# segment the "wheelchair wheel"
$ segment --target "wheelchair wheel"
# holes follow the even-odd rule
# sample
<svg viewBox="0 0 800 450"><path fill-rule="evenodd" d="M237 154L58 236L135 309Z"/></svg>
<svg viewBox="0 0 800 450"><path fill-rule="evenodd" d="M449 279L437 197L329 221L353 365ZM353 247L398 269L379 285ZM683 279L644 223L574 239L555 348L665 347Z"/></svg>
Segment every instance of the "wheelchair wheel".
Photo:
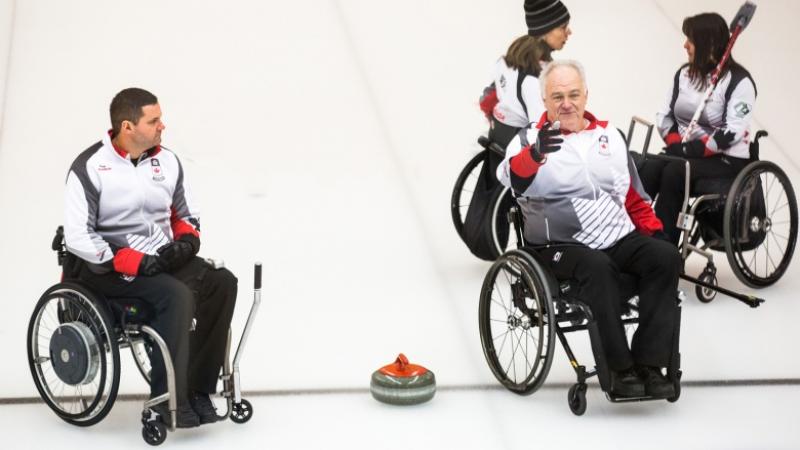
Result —
<svg viewBox="0 0 800 450"><path fill-rule="evenodd" d="M500 256L491 267L484 280L479 303L479 327L482 346L486 360L492 372L499 382L509 390L520 395L530 395L541 386L550 370L554 351L554 316L552 303L553 294L547 273L533 257L521 250L512 250Z"/></svg>
<svg viewBox="0 0 800 450"><path fill-rule="evenodd" d="M167 428L163 423L156 421L148 421L143 424L142 432L142 436L146 443L152 446L157 446L163 443L167 437Z"/></svg>
<svg viewBox="0 0 800 450"><path fill-rule="evenodd" d="M230 417L232 421L238 424L242 424L247 422L252 418L253 408L250 402L244 399L242 399L241 403L233 403L231 412Z"/></svg>
<svg viewBox="0 0 800 450"><path fill-rule="evenodd" d="M717 292L712 289L707 288L697 284L695 288L696 297L703 303L708 303L714 300ZM716 274L716 270L712 267L706 267L702 272L698 278L699 280L714 286L718 285Z"/></svg>
<svg viewBox="0 0 800 450"><path fill-rule="evenodd" d="M451 197L451 216L454 226L460 237L464 240L463 232L464 224L477 184L480 180L480 175L489 150L484 150L473 157L462 170L457 179ZM516 234L512 224L508 219L508 213L515 202L509 188L496 190L488 201L492 208L491 225L491 231L495 257L491 257L492 261L507 249L516 248Z"/></svg>
<svg viewBox="0 0 800 450"><path fill-rule="evenodd" d="M509 221L509 212L513 206L515 201L510 189L505 187L493 200L492 221L492 236L497 255L500 255L508 249L513 249L518 248L516 231L515 231L513 223Z"/></svg>
<svg viewBox="0 0 800 450"><path fill-rule="evenodd" d="M781 278L787 269L794 251L797 238L798 216L795 193L785 172L773 163L766 161L758 161L748 165L736 178L726 199L723 227L726 254L733 271L737 278L749 287L758 288L771 285Z"/></svg>
<svg viewBox="0 0 800 450"><path fill-rule="evenodd" d="M115 330L104 304L86 288L74 283L60 283L47 290L39 300L30 319L27 338L27 348L29 365L34 382L43 400L59 417L69 423L80 426L90 426L102 420L109 412L116 398L120 379L120 363Z"/></svg>
<svg viewBox="0 0 800 450"><path fill-rule="evenodd" d="M456 181L451 197L451 217L455 228L460 237L462 232L467 213L475 186L479 179L479 175L487 154L488 150L483 150L472 158L461 171Z"/></svg>
<svg viewBox="0 0 800 450"><path fill-rule="evenodd" d="M586 394L587 390L587 383L578 383L571 386L568 392L568 404L571 410L576 416L580 416L584 414L587 406Z"/></svg>

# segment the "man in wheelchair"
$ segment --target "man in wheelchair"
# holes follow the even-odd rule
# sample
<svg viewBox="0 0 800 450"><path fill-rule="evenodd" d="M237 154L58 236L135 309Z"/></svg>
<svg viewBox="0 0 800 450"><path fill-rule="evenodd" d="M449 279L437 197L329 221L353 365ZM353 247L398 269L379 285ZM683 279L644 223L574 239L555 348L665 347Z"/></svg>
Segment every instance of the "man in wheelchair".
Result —
<svg viewBox="0 0 800 450"><path fill-rule="evenodd" d="M118 93L111 102L110 111L112 130L75 159L67 175L65 203L65 242L72 264L65 264L65 278L76 278L113 302L115 298L136 298L152 309L151 327L166 341L175 370L178 427L191 427L216 421L218 416L208 394L215 393L217 380L224 357L237 291L237 280L228 269L217 270L207 261L196 256L200 247L198 212L185 179L181 163L173 152L160 146L163 127L158 99L151 92L131 87ZM156 397L168 392L166 368L158 346L152 346L151 396ZM152 408L166 421L169 416L167 404L161 403ZM193 316L197 326L190 335Z"/></svg>
<svg viewBox="0 0 800 450"><path fill-rule="evenodd" d="M509 145L505 159L498 169L498 177L503 184L513 189L523 214L525 244L540 254L560 281L571 280L577 288L576 297L590 307L598 325L600 338L608 365L612 372L611 393L619 397L674 397L675 385L664 376L661 369L668 366L672 352L674 329L678 323L676 294L681 260L674 247L664 240L662 224L655 216L629 157L626 144L616 129L585 111L588 91L582 66L574 61L554 61L544 69L540 78L546 111L539 120L521 131ZM639 325L629 349L621 317L623 302L620 283L620 273L633 274L639 282L636 287L639 297Z"/></svg>

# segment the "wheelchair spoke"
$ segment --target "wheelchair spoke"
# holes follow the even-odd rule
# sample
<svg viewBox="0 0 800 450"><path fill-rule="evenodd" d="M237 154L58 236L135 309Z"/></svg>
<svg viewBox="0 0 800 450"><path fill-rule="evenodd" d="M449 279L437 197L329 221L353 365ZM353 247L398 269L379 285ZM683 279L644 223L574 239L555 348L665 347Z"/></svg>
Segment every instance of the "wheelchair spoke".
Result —
<svg viewBox="0 0 800 450"><path fill-rule="evenodd" d="M777 212L785 208L789 207L789 203L787 202L785 203L784 203L778 208L774 209L770 215L769 215L770 217L774 216Z"/></svg>
<svg viewBox="0 0 800 450"><path fill-rule="evenodd" d="M499 356L501 354L507 340L508 336L508 334L512 331L510 330L506 330L503 334L503 340L501 343L500 349L495 352L499 359ZM493 339L494 340L499 339L499 335L498 337Z"/></svg>
<svg viewBox="0 0 800 450"><path fill-rule="evenodd" d="M501 307L505 311L508 316L509 314L510 316L511 312L505 305L505 304L500 301L499 301L493 297L491 299L493 303L494 303Z"/></svg>
<svg viewBox="0 0 800 450"><path fill-rule="evenodd" d="M513 380L517 383L518 379L516 368L517 368L516 359L517 351L520 350L521 345L522 341L520 336L515 332L517 331L512 331L513 335L517 339L517 343L512 352L511 359L511 366L513 369L514 376Z"/></svg>
<svg viewBox="0 0 800 450"><path fill-rule="evenodd" d="M510 332L511 339L510 337L512 352L509 362L508 366L505 368L504 372L508 378L508 376L509 372L513 364L514 359L514 355L516 350L514 343L514 340L515 334L512 329ZM515 367L514 369L514 375L516 372ZM513 378L516 379L516 377Z"/></svg>
<svg viewBox="0 0 800 450"><path fill-rule="evenodd" d="M539 348L540 346L536 339L533 335L530 330L525 330L525 334L529 336L530 340L535 348L537 349L537 353L539 353ZM528 339L526 339L526 361L528 364L530 370L533 370L535 368L535 364L539 364L535 360L534 363L530 363L527 354L528 356L527 347Z"/></svg>
<svg viewBox="0 0 800 450"><path fill-rule="evenodd" d="M500 297L501 303L502 301L501 305L506 312L510 313L511 309L509 308L513 307L513 304L509 303L509 307L505 307L506 303L504 297L503 299L502 291L497 284L497 280L495 280L494 285L494 291L497 292Z"/></svg>
<svg viewBox="0 0 800 450"><path fill-rule="evenodd" d="M529 330L525 330L522 335L526 337L525 342L525 346L524 355L526 366L526 372L533 368L533 367L529 360L528 355L528 348L529 340L527 339L528 331Z"/></svg>
<svg viewBox="0 0 800 450"><path fill-rule="evenodd" d="M777 245L781 255L785 255L785 248L781 246L774 234L775 233L769 233L769 236L771 236L776 245Z"/></svg>
<svg viewBox="0 0 800 450"><path fill-rule="evenodd" d="M772 234L778 237L779 237L785 241L789 242L789 238L778 233L773 230L772 229L771 234Z"/></svg>

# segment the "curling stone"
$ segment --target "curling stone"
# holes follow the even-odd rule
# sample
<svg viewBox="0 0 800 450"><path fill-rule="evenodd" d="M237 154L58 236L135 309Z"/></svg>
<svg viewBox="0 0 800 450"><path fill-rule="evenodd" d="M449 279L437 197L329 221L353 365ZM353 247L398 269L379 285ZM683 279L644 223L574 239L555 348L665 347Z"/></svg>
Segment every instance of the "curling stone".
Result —
<svg viewBox="0 0 800 450"><path fill-rule="evenodd" d="M397 405L411 405L425 402L433 398L436 390L436 385L434 373L419 365L410 364L406 356L400 353L394 363L385 366L374 372L371 378L370 391L373 397L380 402Z"/></svg>

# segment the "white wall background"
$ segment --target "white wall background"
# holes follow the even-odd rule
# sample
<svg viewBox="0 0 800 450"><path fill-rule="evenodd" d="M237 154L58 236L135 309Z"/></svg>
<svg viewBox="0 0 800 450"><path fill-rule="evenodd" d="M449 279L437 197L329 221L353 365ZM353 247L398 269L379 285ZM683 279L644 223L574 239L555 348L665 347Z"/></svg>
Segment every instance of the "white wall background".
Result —
<svg viewBox="0 0 800 450"><path fill-rule="evenodd" d="M252 261L261 260L265 266L264 304L242 367L245 389L365 387L371 372L401 351L435 371L441 385L494 382L481 353L477 327L477 297L487 264L472 257L455 234L449 219L449 194L456 175L477 146L474 139L486 129L476 99L488 79L492 63L524 29L521 1L387 0L231 1L190 1L29 0L0 2L0 36L9 36L10 11L15 12L13 40L0 41L0 78L9 41L11 54L0 143L0 348L6 362L0 398L36 395L25 361L25 334L29 315L39 295L59 277L49 242L61 220L63 180L71 160L106 131L108 103L116 91L129 86L142 86L159 95L166 125L165 144L181 155L203 208L203 254L223 257L242 281L235 326L240 331L249 301ZM730 20L740 3L721 0L684 1L568 0L574 34L561 56L582 60L588 71L590 110L626 129L631 114L652 118L665 97L675 70L685 59L680 23L684 16L714 9ZM796 263L778 285L759 292L769 303L756 310L721 297L710 305L700 305L692 296L684 307L682 340L685 380L799 377L800 360L786 357L784 343L798 342L800 267ZM772 135L763 145L762 158L779 162L796 181L799 170L792 143L800 95L793 81L800 65L793 28L800 4L792 0L761 1L755 18L738 42L733 55L751 71L760 89L755 121ZM747 291L726 268L724 255L718 255L720 284ZM549 381L568 381L574 378L564 358L558 358ZM123 392L146 391L134 369L123 374ZM702 263L693 261L689 272L699 273Z"/></svg>
<svg viewBox="0 0 800 450"><path fill-rule="evenodd" d="M10 60L10 51L12 43L13 29L13 21L15 5L15 0L0 0L0 137L2 134L4 104L6 81L8 70L8 64Z"/></svg>

